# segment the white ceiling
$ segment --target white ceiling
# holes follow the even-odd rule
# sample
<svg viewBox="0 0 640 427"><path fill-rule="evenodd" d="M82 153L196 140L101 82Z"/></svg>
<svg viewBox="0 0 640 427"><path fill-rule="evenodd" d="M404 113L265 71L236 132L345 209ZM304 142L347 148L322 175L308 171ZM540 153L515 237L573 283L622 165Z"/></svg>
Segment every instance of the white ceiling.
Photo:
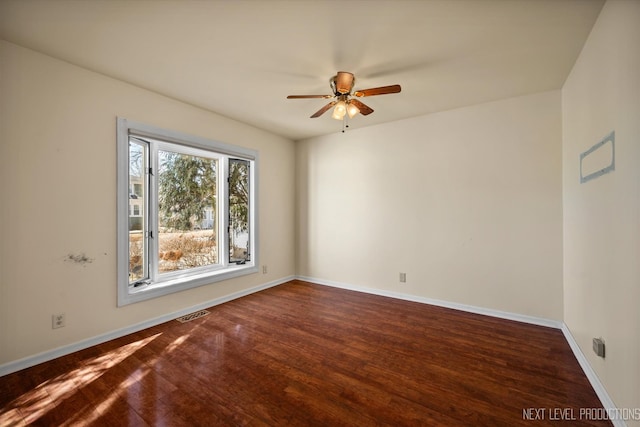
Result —
<svg viewBox="0 0 640 427"><path fill-rule="evenodd" d="M356 75L356 90L399 83L403 92L360 99L376 111L367 117L359 115L351 120L351 129L524 94L561 88L576 59L603 4L603 0L369 0L280 1L182 0L0 0L0 38L215 112L295 140L341 131L341 123L330 118L330 111L318 119L308 117L329 101L322 99L286 100L288 94L330 94L329 79L338 71L350 71Z"/></svg>

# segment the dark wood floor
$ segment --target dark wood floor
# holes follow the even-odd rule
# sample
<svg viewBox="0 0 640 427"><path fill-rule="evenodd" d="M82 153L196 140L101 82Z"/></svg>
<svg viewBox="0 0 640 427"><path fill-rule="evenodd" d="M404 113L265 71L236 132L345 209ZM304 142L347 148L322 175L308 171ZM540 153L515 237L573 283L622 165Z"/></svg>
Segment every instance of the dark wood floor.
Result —
<svg viewBox="0 0 640 427"><path fill-rule="evenodd" d="M271 426L366 426L370 425L475 426L611 425L607 422L582 420L580 409L602 406L559 330L530 325L421 304L294 281L210 309L211 314L184 324L173 321L0 378L0 425L193 426L234 425ZM561 416L577 418L567 422L560 421Z"/></svg>

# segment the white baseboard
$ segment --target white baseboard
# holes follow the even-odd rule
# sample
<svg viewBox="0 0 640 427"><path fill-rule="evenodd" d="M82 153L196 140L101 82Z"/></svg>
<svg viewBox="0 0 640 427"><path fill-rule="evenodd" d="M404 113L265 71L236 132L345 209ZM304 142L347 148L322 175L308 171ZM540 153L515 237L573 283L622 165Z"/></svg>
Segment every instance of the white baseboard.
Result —
<svg viewBox="0 0 640 427"><path fill-rule="evenodd" d="M612 400L582 351L571 333L567 325L564 322L561 329L577 360L584 372L605 409L611 412L615 412L616 406ZM616 419L611 420L615 427L626 427L626 423L624 420Z"/></svg>
<svg viewBox="0 0 640 427"><path fill-rule="evenodd" d="M312 283L334 287L382 296L443 307L515 321L558 329L562 331L578 362L605 409L613 412L617 408L602 384L564 322L531 316L474 306L439 300L407 294L353 285L311 277L297 276L298 280L307 281ZM624 420L611 420L615 427L627 427Z"/></svg>
<svg viewBox="0 0 640 427"><path fill-rule="evenodd" d="M549 319L496 310L475 306L446 301L428 298L414 295L395 292L353 285L315 278L302 276L298 276L297 279L323 285L377 295L448 308L494 317L558 329L562 328L563 322Z"/></svg>
<svg viewBox="0 0 640 427"><path fill-rule="evenodd" d="M217 305L269 288L282 284L295 279L294 275L283 278L217 298L174 312L103 334L60 347L31 356L0 365L0 377L63 356L70 354L74 352L140 331L180 317L193 312Z"/></svg>

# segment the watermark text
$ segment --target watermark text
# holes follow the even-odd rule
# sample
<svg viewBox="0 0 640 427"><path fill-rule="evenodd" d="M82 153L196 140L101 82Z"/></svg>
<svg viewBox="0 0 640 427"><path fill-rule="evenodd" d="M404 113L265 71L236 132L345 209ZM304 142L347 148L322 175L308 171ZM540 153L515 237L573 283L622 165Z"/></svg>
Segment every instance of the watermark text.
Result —
<svg viewBox="0 0 640 427"><path fill-rule="evenodd" d="M610 420L622 420L627 421L629 420L640 421L640 408L614 408L610 409L602 408L583 408L561 407L533 407L522 409L522 420L535 421L541 420L550 421L566 421L589 420L593 421Z"/></svg>

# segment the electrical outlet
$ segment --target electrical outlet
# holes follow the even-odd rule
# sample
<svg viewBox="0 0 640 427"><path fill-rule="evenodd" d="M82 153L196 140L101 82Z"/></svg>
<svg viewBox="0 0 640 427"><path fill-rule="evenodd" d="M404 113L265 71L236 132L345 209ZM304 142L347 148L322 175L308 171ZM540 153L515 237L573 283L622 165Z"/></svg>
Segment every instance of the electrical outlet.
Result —
<svg viewBox="0 0 640 427"><path fill-rule="evenodd" d="M406 273L402 273L402 271L399 275L399 279L401 283L406 283Z"/></svg>
<svg viewBox="0 0 640 427"><path fill-rule="evenodd" d="M604 358L605 356L605 343L603 339L601 338L593 338L593 350L596 354L598 356Z"/></svg>
<svg viewBox="0 0 640 427"><path fill-rule="evenodd" d="M262 268L262 272L263 274L267 274L267 265L263 265Z"/></svg>
<svg viewBox="0 0 640 427"><path fill-rule="evenodd" d="M66 325L66 321L65 314L63 313L61 314L53 314L52 317L52 329L62 328Z"/></svg>

